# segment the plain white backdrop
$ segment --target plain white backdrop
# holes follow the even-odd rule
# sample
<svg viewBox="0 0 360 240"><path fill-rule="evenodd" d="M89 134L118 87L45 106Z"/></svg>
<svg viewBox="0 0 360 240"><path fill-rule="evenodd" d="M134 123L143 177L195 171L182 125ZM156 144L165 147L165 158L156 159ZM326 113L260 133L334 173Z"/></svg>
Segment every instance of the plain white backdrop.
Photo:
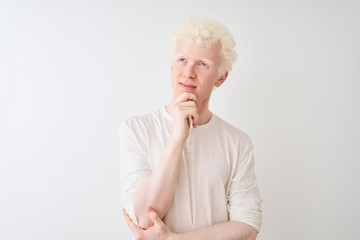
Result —
<svg viewBox="0 0 360 240"><path fill-rule="evenodd" d="M237 42L238 59L226 83L214 92L211 104L212 111L249 134L255 143L256 170L263 201L263 226L258 240L330 240L360 240L360 45L360 1L333 1L202 1L84 1L9 1L1 0L0 5L0 240L95 239L131 239L131 233L122 219L118 180L118 127L128 117L149 112L168 103L172 98L166 45L170 35L187 16L207 16L223 22L233 34Z"/></svg>

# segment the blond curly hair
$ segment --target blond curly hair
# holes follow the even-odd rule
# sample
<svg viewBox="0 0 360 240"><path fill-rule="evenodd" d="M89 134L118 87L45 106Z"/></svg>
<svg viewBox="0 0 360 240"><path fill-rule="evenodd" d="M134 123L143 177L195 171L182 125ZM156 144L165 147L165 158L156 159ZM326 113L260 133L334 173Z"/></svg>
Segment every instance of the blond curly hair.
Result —
<svg viewBox="0 0 360 240"><path fill-rule="evenodd" d="M174 55L176 46L179 41L185 41L189 44L193 46L202 47L209 47L220 46L220 52L221 62L218 73L220 77L222 75L226 72L231 72L233 63L236 61L237 55L235 51L236 42L234 41L233 36L224 25L217 21L209 18L202 18L198 19L192 18L188 18L185 22L171 37L169 43L169 54L171 58Z"/></svg>

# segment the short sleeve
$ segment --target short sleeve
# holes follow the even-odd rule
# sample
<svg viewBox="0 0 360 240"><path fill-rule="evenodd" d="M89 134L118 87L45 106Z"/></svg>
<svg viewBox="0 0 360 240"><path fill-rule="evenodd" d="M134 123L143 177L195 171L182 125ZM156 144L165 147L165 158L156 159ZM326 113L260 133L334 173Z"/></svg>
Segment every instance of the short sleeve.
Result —
<svg viewBox="0 0 360 240"><path fill-rule="evenodd" d="M245 144L241 144L239 151L239 158L237 159L235 171L231 179L228 198L229 208L229 217L230 221L237 221L245 223L251 226L259 233L262 222L262 215L261 204L262 202L257 183L255 175L255 165L253 145L250 140Z"/></svg>
<svg viewBox="0 0 360 240"><path fill-rule="evenodd" d="M120 166L120 178L119 178L121 197L121 201L123 206L133 221L138 225L138 222L134 212L133 205L133 201L134 195L137 190L141 185L148 177L151 173L151 169L149 163L147 159L147 151L144 139L141 135L137 128L131 120L129 120L122 124L119 130L120 146L119 158Z"/></svg>

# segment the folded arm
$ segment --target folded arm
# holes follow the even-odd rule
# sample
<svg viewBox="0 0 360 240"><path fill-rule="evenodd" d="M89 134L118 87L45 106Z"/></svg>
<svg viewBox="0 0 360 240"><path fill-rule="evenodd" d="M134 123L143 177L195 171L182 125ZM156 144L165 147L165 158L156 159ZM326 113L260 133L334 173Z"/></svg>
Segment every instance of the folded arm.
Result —
<svg viewBox="0 0 360 240"><path fill-rule="evenodd" d="M257 231L250 226L244 223L236 221L232 221L214 225L198 230L190 232L178 234L171 232L169 228L164 223L160 218L155 211L150 208L146 211L149 218L153 222L153 226L145 230L137 226L131 219L124 210L124 217L135 238L137 239L150 240L194 240L192 239L201 240L255 240L257 236Z"/></svg>
<svg viewBox="0 0 360 240"><path fill-rule="evenodd" d="M146 213L146 207L151 206L158 214L162 219L166 214L170 207L178 179L183 149L189 134L189 130L191 123L195 128L199 117L197 112L196 103L196 95L186 92L182 94L169 105L169 110L173 120L173 129L170 138L167 143L161 158L155 169L151 169L146 158L146 154L141 155L121 156L122 162L120 171L123 170L125 177L121 180L124 187L124 195L128 196L123 202L127 203L127 210L131 212L132 219L142 228L146 229L154 225ZM125 138L126 132L121 134L121 145L124 152L133 154L139 151L138 143L132 144L132 137Z"/></svg>
<svg viewBox="0 0 360 240"><path fill-rule="evenodd" d="M210 227L205 228L195 231L182 234L178 234L174 236L173 240L188 240L192 239L203 240L255 240L257 235L257 231L250 226L244 223L235 221L230 221L232 222L227 222L210 226Z"/></svg>
<svg viewBox="0 0 360 240"><path fill-rule="evenodd" d="M134 195L133 206L136 217L137 217L139 226L146 229L152 226L152 222L146 213L146 207L150 206L158 212L160 219L164 217L168 210L172 201L173 196L179 173L179 166L181 159L182 147L184 143L173 139L171 139L166 148L162 158L159 164L148 179L143 183Z"/></svg>

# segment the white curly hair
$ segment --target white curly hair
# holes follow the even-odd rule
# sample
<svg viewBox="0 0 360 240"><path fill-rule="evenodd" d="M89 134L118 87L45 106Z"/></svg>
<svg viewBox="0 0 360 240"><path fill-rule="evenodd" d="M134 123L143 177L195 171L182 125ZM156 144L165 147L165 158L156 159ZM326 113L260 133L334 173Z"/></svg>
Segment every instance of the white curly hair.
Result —
<svg viewBox="0 0 360 240"><path fill-rule="evenodd" d="M231 72L233 63L236 61L237 55L235 51L236 42L234 41L233 36L224 25L217 21L209 18L202 18L198 19L192 18L188 18L185 22L171 37L169 43L169 53L170 57L173 57L175 52L176 46L179 41L185 41L189 44L193 46L202 47L208 47L219 46L220 48L221 64L218 71L219 76L223 75L226 72Z"/></svg>

